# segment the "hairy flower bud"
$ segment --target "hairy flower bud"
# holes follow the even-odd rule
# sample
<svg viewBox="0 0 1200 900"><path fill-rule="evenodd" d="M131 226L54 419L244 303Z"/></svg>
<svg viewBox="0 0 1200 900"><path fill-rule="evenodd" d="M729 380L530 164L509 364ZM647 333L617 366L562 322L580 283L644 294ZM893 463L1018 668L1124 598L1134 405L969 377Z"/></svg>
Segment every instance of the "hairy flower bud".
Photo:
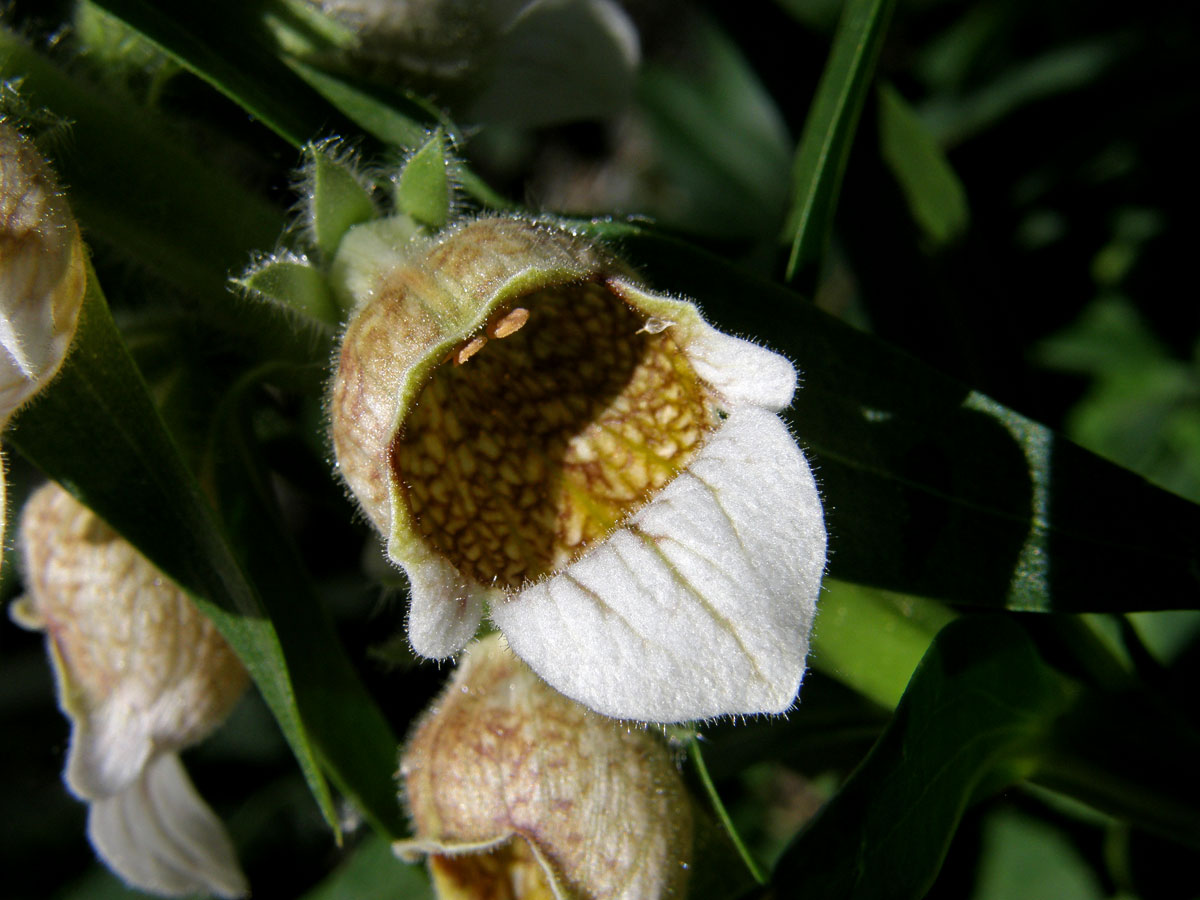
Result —
<svg viewBox="0 0 1200 900"><path fill-rule="evenodd" d="M86 287L86 271L83 247L77 226L48 166L33 146L18 131L0 120L0 428L4 427L15 411L54 377L67 354L76 327ZM4 476L0 461L0 542L4 536L6 517Z"/></svg>
<svg viewBox="0 0 1200 900"><path fill-rule="evenodd" d="M356 283L365 285L345 333L331 403L333 441L341 473L412 583L408 631L414 650L433 659L454 654L476 633L485 600L513 650L555 688L607 716L664 722L731 714L783 711L792 703L801 679L826 553L821 503L808 465L776 412L790 403L797 377L787 359L708 326L692 303L647 291L623 264L563 229L516 218L485 218L460 225L398 257L386 257Z"/></svg>
<svg viewBox="0 0 1200 900"><path fill-rule="evenodd" d="M660 736L601 717L554 691L511 654L498 635L472 645L444 693L420 723L402 759L400 770L417 837L394 846L407 859L427 855L439 900L477 900L500 896L529 900L575 897L597 900L652 900L683 896L694 842L690 802L670 752Z"/></svg>
<svg viewBox="0 0 1200 900"><path fill-rule="evenodd" d="M246 894L246 886L224 827L196 793L176 754L204 738L221 723L248 684L244 668L214 626L175 585L93 513L52 482L35 492L26 504L19 524L19 543L28 593L11 609L18 624L44 631L56 674L60 704L73 726L65 778L72 793L89 803L88 833L96 850L109 866L136 887L169 896L202 891L230 897Z"/></svg>

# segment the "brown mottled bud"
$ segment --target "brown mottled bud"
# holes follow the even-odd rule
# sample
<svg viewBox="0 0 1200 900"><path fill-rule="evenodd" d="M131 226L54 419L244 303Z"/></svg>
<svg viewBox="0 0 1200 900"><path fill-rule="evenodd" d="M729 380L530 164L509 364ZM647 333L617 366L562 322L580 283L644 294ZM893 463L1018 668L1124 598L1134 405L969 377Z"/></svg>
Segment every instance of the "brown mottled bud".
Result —
<svg viewBox="0 0 1200 900"><path fill-rule="evenodd" d="M499 636L491 636L471 646L447 688L419 725L402 759L401 774L417 836L395 846L399 854L409 858L427 856L440 900L588 898L592 900L651 900L684 896L693 843L690 801L662 736L597 715L550 688L509 651Z"/></svg>
<svg viewBox="0 0 1200 900"><path fill-rule="evenodd" d="M0 120L0 428L4 427L15 411L54 377L67 354L76 327L86 287L86 270L84 252L79 230L48 166L33 146L18 131ZM6 505L3 463L0 459L0 542L5 535Z"/></svg>
<svg viewBox="0 0 1200 900"><path fill-rule="evenodd" d="M116 872L141 889L171 895L201 890L231 897L245 894L245 884L224 828L194 790L175 753L201 740L222 722L247 685L247 672L215 627L173 583L93 513L52 482L32 494L21 515L19 541L28 593L11 610L19 624L44 631L56 672L60 704L73 726L65 779L72 792L89 803L89 834L99 854Z"/></svg>
<svg viewBox="0 0 1200 900"><path fill-rule="evenodd" d="M411 578L409 636L415 651L435 659L457 653L477 630L485 600L513 650L556 689L606 715L661 723L735 713L778 712L792 704L801 676L826 552L821 503L805 459L776 413L790 402L797 378L789 361L750 342L723 334L706 323L692 302L649 292L620 261L562 228L515 217L470 220L405 251L355 256L344 281L356 295L355 310L345 331L331 403L332 435L340 471L371 520L387 538L389 555Z"/></svg>
<svg viewBox="0 0 1200 900"><path fill-rule="evenodd" d="M86 285L84 253L79 230L49 168L31 143L9 126L0 121L0 423L54 376L66 355L76 327Z"/></svg>

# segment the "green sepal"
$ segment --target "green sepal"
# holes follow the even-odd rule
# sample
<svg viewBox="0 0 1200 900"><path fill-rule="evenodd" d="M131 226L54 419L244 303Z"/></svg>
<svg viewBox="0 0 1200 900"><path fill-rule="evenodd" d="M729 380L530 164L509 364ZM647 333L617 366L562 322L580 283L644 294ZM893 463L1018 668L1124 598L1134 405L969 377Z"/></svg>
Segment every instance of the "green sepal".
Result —
<svg viewBox="0 0 1200 900"><path fill-rule="evenodd" d="M402 168L396 182L394 199L396 208L421 224L432 229L442 228L449 220L453 187L450 179L445 138L441 129L435 129L426 142L411 155Z"/></svg>
<svg viewBox="0 0 1200 900"><path fill-rule="evenodd" d="M336 325L339 320L338 307L325 276L305 261L295 256L269 257L237 280L238 284L266 300L323 325Z"/></svg>
<svg viewBox="0 0 1200 900"><path fill-rule="evenodd" d="M307 226L313 243L322 260L328 261L334 257L343 237L351 227L375 217L377 213L370 191L352 165L352 160L344 154L336 155L331 151L335 145L328 141L317 144L308 144L304 149Z"/></svg>

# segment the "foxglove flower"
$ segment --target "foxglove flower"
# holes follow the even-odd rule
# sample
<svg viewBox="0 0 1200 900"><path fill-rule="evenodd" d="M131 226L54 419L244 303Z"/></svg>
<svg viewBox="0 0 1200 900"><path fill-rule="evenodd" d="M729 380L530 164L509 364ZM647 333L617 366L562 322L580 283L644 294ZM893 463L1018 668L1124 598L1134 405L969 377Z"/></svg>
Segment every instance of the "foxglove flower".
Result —
<svg viewBox="0 0 1200 900"><path fill-rule="evenodd" d="M0 120L0 428L4 427L15 412L54 377L66 356L76 328L86 286L85 257L78 228L50 170L36 149L16 130ZM0 461L0 541L4 538L6 517L4 474Z"/></svg>
<svg viewBox="0 0 1200 900"><path fill-rule="evenodd" d="M660 736L601 717L553 691L508 651L500 637L493 635L471 646L444 693L419 724L401 762L404 793L414 824L416 838L393 845L408 860L427 856L439 900L474 900L502 896L522 900L585 897L595 900L657 900L683 896L694 843L691 805L670 753Z"/></svg>
<svg viewBox="0 0 1200 900"><path fill-rule="evenodd" d="M411 583L409 638L417 653L439 659L458 652L478 629L485 604L514 652L561 693L611 717L660 722L785 710L794 700L803 672L827 543L820 501L809 466L777 413L790 403L796 384L795 370L784 357L710 327L692 303L650 292L624 265L563 229L518 218L486 218L464 223L400 251L358 255L342 268L358 304L345 331L331 403L333 441L340 471ZM340 256L354 255L356 242L347 239Z"/></svg>
<svg viewBox="0 0 1200 900"><path fill-rule="evenodd" d="M224 826L194 790L177 753L207 736L224 718L248 684L245 670L214 626L176 586L94 514L52 482L33 494L21 514L19 541L28 593L11 609L18 624L44 631L56 674L60 706L73 723L65 779L70 791L89 804L88 834L98 854L108 866L136 888L170 896L202 892L225 897L245 896L248 890Z"/></svg>

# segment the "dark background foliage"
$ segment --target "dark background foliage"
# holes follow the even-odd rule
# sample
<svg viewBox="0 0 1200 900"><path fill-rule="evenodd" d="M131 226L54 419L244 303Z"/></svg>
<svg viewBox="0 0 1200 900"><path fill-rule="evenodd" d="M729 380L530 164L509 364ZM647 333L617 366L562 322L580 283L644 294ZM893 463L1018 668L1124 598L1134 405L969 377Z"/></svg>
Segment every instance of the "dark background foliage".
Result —
<svg viewBox="0 0 1200 900"><path fill-rule="evenodd" d="M756 893L780 897L1181 898L1200 896L1200 818L1196 536L1200 495L1200 310L1191 276L1197 177L1187 123L1200 120L1199 18L1190 5L917 1L894 4L851 140L836 210L818 261L789 277L785 221L802 192L791 159L812 115L843 5L829 0L694 4L628 2L647 53L631 106L619 119L522 130L499 122L464 129L466 164L504 198L565 214L617 213L649 217L581 225L614 242L660 285L697 296L718 324L755 335L796 358L806 382L791 418L823 481L834 557L801 704L784 720L720 723L703 729L707 766L749 850L774 874ZM222 611L243 585L271 611L287 650L301 644L364 697L360 731L334 729L319 702L299 714L315 742L372 732L387 752L341 755L326 769L337 788L391 806L388 734L401 739L445 675L409 658L403 638L403 588L375 562L372 540L327 470L320 397L329 339L230 299L225 280L276 243L288 217L299 143L337 132L374 159L398 157L387 136L276 64L258 16L280 3L216 3L211 11L112 0L101 4L169 49L176 63L83 55L69 27L71 3L11 3L0 66L25 101L62 118L44 123L43 143L65 178L122 335L189 467L218 470L221 497L259 496L240 525L225 520L211 533L235 546L228 567L206 576L185 551L171 573ZM340 801L326 803L347 832L339 848L310 790L267 704L251 696L216 737L187 755L198 788L229 823L257 897L422 896L422 873L392 861L381 836ZM57 710L40 639L3 622L0 637L5 897L118 897L126 892L95 863L83 835L84 812L58 780L69 730ZM80 459L52 450L72 388L96 373L82 364L5 438L12 511L42 470L69 476L120 515L122 489L88 481ZM634 189L610 194L575 188L617 158ZM386 94L386 106L426 126L442 101ZM154 523L128 500L127 523L157 562ZM295 586L243 559L304 560ZM1050 580L1019 583L1025 550L1050 561ZM207 535L213 524L168 489L181 521ZM292 586L310 599L294 620L271 602ZM1049 489L1050 536L1037 535L1031 505ZM22 590L10 553L2 572L5 598ZM866 427L868 409L892 416L890 428ZM98 365L111 375L119 352L106 344ZM94 85L106 104L74 106ZM57 94L39 64L69 79ZM1056 456L1040 470L1034 450L1048 445ZM98 411L97 429L131 410Z"/></svg>

